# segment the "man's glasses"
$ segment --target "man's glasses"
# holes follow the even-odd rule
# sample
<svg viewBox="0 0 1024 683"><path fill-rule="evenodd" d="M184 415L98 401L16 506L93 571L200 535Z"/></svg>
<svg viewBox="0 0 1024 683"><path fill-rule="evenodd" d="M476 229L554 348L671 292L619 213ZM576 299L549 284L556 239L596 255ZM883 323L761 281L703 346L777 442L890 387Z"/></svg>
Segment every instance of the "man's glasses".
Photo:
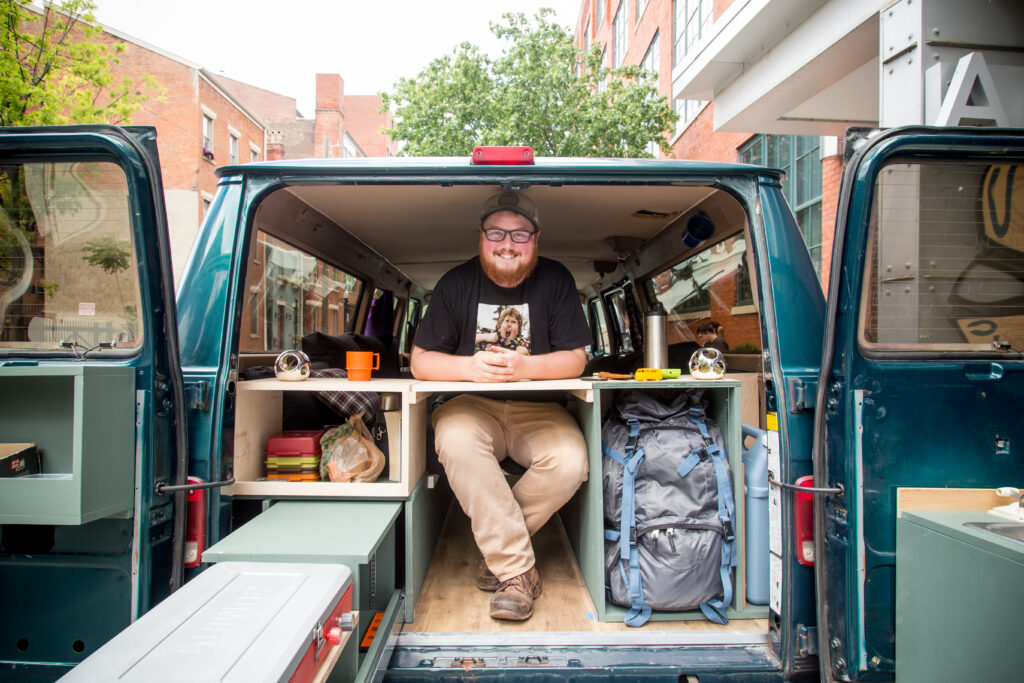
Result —
<svg viewBox="0 0 1024 683"><path fill-rule="evenodd" d="M489 241L496 242L502 242L507 234L514 243L528 243L536 232L528 230L507 230L496 228L481 229L485 236Z"/></svg>

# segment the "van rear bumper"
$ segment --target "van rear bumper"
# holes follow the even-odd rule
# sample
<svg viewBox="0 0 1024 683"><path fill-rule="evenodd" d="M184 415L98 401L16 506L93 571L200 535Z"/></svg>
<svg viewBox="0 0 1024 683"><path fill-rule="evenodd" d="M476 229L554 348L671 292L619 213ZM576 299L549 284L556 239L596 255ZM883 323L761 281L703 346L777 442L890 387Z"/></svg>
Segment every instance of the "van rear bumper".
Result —
<svg viewBox="0 0 1024 683"><path fill-rule="evenodd" d="M674 681L687 674L698 675L703 682L708 674L765 674L765 680L782 680L782 664L768 645L766 632L734 631L702 632L652 631L648 632L547 632L486 634L476 633L406 633L399 635L387 673L389 678L415 681L421 674L425 680L464 671L467 675L496 674L529 677L533 674L573 679L589 671L601 671L612 680L658 679L667 676Z"/></svg>

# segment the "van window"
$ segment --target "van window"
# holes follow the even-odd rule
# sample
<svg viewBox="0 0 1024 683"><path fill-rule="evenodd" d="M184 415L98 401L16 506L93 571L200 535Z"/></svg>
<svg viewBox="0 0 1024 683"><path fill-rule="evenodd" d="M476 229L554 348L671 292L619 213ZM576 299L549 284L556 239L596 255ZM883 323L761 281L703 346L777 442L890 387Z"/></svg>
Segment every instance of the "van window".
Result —
<svg viewBox="0 0 1024 683"><path fill-rule="evenodd" d="M301 347L301 337L316 331L335 336L352 330L352 321L364 283L354 276L272 235L259 230L254 248L250 254L246 290L248 294L243 311L242 320L248 321L249 334L241 335L240 351L277 351Z"/></svg>
<svg viewBox="0 0 1024 683"><path fill-rule="evenodd" d="M421 305L420 301L414 298L410 298L407 309L405 318L405 322L403 326L399 348L402 353L410 353L412 345L420 318L419 316Z"/></svg>
<svg viewBox="0 0 1024 683"><path fill-rule="evenodd" d="M1024 350L1024 165L1008 164L991 165L964 161L896 163L884 167L875 182L860 320L860 339L866 347L878 349L936 351L992 351L993 342Z"/></svg>
<svg viewBox="0 0 1024 683"><path fill-rule="evenodd" d="M601 304L601 300L595 297L589 301L588 305L589 319L593 341L592 353L596 356L603 355L607 355L611 353L611 343L609 330L604 308Z"/></svg>
<svg viewBox="0 0 1024 683"><path fill-rule="evenodd" d="M630 315L630 306L627 300L627 293L625 289L619 288L605 295L605 300L611 315L617 343L616 353L620 355L635 352L634 340L640 338L633 326L635 318Z"/></svg>
<svg viewBox="0 0 1024 683"><path fill-rule="evenodd" d="M723 336L734 349L753 351L760 349L760 328L753 299L744 232L739 232L727 238L659 273L648 279L645 284L649 299L660 301L668 314L668 344L696 341L695 331L698 324L710 318L722 324Z"/></svg>
<svg viewBox="0 0 1024 683"><path fill-rule="evenodd" d="M143 330L137 317L141 307L136 250L133 240L127 180L121 167L108 161L66 162L0 164L0 349L55 350L74 346L76 353L110 342L115 348L136 348L143 342Z"/></svg>

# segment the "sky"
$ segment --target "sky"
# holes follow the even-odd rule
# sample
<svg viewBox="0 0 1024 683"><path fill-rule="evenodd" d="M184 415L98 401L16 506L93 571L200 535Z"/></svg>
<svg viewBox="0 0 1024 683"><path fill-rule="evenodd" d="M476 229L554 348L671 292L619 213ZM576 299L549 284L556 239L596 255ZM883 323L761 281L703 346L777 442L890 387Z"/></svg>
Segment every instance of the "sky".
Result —
<svg viewBox="0 0 1024 683"><path fill-rule="evenodd" d="M344 81L346 95L367 95L390 90L400 77L413 78L433 59L451 52L460 42L469 41L495 57L501 53L502 43L488 30L489 22L498 21L504 12L522 12L531 17L540 6L555 9L555 22L573 30L583 0L436 0L432 2L417 0L171 0L96 0L96 21L227 77L295 98L301 115L312 119L316 73L339 73Z"/></svg>

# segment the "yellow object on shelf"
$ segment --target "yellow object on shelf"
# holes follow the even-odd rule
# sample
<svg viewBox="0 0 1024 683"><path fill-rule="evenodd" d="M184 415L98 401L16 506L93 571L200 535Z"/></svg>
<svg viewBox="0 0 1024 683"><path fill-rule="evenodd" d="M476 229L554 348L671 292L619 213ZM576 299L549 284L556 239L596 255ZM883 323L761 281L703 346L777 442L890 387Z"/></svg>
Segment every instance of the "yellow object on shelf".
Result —
<svg viewBox="0 0 1024 683"><path fill-rule="evenodd" d="M634 375L634 379L638 381L658 381L662 379L662 370L655 368L642 368L635 371Z"/></svg>

